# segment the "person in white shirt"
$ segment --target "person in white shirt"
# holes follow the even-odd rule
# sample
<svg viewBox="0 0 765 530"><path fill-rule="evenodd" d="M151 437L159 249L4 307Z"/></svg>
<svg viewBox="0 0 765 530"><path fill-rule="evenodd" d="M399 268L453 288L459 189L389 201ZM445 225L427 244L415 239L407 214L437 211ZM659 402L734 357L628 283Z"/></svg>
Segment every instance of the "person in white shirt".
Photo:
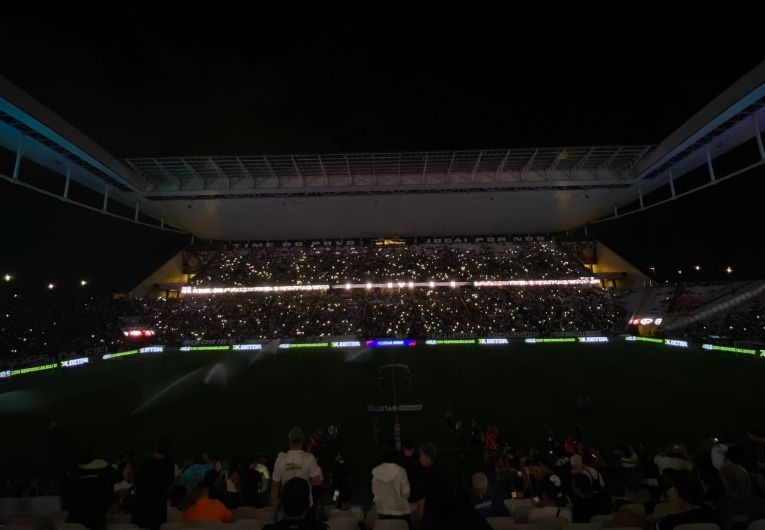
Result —
<svg viewBox="0 0 765 530"><path fill-rule="evenodd" d="M410 494L410 486L406 470L395 463L397 454L392 447L388 447L384 453L383 462L372 470L372 480L371 485L377 512L380 519L401 519L409 521L410 517L410 507L408 499Z"/></svg>
<svg viewBox="0 0 765 530"><path fill-rule="evenodd" d="M279 497L282 485L291 479L296 477L304 479L309 485L309 492L311 486L318 486L322 484L322 474L315 458L312 454L302 450L304 438L303 431L298 427L293 427L288 435L290 450L285 453L280 453L275 463L272 478L273 478L271 492L272 507L277 511L279 506ZM313 498L309 495L309 506L313 507Z"/></svg>

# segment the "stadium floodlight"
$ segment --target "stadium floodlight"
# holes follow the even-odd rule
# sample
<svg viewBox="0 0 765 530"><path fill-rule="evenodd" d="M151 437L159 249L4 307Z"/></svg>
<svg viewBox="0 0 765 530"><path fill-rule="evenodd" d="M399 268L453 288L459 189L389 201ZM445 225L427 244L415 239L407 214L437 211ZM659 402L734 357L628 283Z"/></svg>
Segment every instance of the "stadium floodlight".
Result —
<svg viewBox="0 0 765 530"><path fill-rule="evenodd" d="M55 284L53 283L48 283L47 285L47 289L52 290L55 288Z"/></svg>
<svg viewBox="0 0 765 530"><path fill-rule="evenodd" d="M10 282L13 278L14 277L10 274L5 274L3 277L4 281L6 282Z"/></svg>
<svg viewBox="0 0 765 530"><path fill-rule="evenodd" d="M369 289L373 288L372 287L372 283L371 282L367 282L366 284L366 288Z"/></svg>
<svg viewBox="0 0 765 530"><path fill-rule="evenodd" d="M351 289L351 285L350 283L346 283L345 285L345 289Z"/></svg>
<svg viewBox="0 0 765 530"><path fill-rule="evenodd" d="M435 286L435 282L434 281L430 281L429 283L429 287L432 288L436 287Z"/></svg>
<svg viewBox="0 0 765 530"><path fill-rule="evenodd" d="M700 271L701 269L702 268L698 265L695 265L694 268L696 271Z"/></svg>
<svg viewBox="0 0 765 530"><path fill-rule="evenodd" d="M733 272L733 268L731 266L727 266L725 270L726 273L731 274Z"/></svg>
<svg viewBox="0 0 765 530"><path fill-rule="evenodd" d="M682 270L678 270L677 273L678 275L682 275L683 270L682 272Z"/></svg>
<svg viewBox="0 0 765 530"><path fill-rule="evenodd" d="M83 287L87 285L89 283L85 280L81 280L80 283L81 286Z"/></svg>

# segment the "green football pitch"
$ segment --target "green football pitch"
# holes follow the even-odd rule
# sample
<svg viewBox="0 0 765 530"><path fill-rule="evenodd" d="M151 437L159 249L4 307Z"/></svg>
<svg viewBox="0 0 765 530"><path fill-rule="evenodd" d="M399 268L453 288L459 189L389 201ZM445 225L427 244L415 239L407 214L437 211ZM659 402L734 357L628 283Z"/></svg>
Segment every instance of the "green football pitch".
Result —
<svg viewBox="0 0 765 530"><path fill-rule="evenodd" d="M263 453L273 455L285 448L286 434L293 425L301 425L307 435L334 422L339 428L339 449L359 461L375 461L381 449L371 446L373 416L380 415L382 439L393 439L394 413L369 413L368 405L422 405L422 411L398 413L402 438L433 442L448 455L453 455L457 438L444 430L444 413L447 407L468 427L471 419L499 426L500 437L518 447L544 443L550 430L565 437L579 422L587 442L606 445L640 442L653 446L678 441L693 445L725 428L736 434L764 419L765 360L648 344L612 342L608 344L513 344L506 346L453 346L363 349L344 351L326 349L249 352L223 351L145 354L77 367L20 376L0 382L0 416L4 459L20 463L47 460L59 451L60 441L49 428L55 421L71 447L87 447L100 456L114 456L126 450L147 454L161 436L171 436L173 453L179 461L204 451L220 455ZM409 365L411 388L403 378L404 370L383 370L384 387L378 388L379 367L393 362ZM577 407L578 397L588 397L593 406L585 410Z"/></svg>

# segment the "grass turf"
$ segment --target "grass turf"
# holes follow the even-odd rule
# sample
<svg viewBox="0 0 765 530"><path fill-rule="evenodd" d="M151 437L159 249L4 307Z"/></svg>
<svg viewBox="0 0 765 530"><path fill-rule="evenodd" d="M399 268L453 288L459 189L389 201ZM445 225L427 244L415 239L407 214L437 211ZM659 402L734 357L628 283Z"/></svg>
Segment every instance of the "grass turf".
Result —
<svg viewBox="0 0 765 530"><path fill-rule="evenodd" d="M402 404L423 404L423 412L400 412L401 437L434 442L453 459L456 436L444 431L444 411L448 405L469 429L470 418L499 426L501 439L517 446L543 444L550 430L565 436L579 423L588 442L607 445L638 442L654 445L677 441L694 444L725 428L736 434L761 420L765 406L761 394L765 365L763 360L648 344L612 342L608 344L513 344L506 346L453 346L363 349L352 351L321 349L262 352L209 351L138 355L90 365L21 376L0 382L0 413L3 452L11 464L54 459L62 443L48 428L55 420L71 448L86 446L99 455L114 456L126 450L147 454L160 436L171 436L177 460L205 451L220 455L264 453L271 455L285 448L286 434L292 425L301 425L307 435L334 422L340 428L339 449L366 466L375 462L381 449L371 446L373 416L367 404L394 404L391 371L385 371L385 388L377 388L378 367L393 361L411 366L412 388L405 387L401 373L397 374L398 401ZM380 413L383 440L393 438L394 414ZM590 396L593 409L583 412L576 407L576 397Z"/></svg>

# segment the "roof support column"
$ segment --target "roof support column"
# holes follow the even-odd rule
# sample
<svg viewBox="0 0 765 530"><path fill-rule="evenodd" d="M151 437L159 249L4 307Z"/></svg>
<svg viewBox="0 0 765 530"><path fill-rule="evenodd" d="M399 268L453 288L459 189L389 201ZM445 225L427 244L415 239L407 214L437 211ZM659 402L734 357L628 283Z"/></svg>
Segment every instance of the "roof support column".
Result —
<svg viewBox="0 0 765 530"><path fill-rule="evenodd" d="M105 187L103 202L102 211L105 212L107 211L107 207L109 194L109 189L107 184Z"/></svg>
<svg viewBox="0 0 765 530"><path fill-rule="evenodd" d="M676 195L676 191L675 190L673 174L671 168L669 171L669 182L671 193L671 197L674 199Z"/></svg>
<svg viewBox="0 0 765 530"><path fill-rule="evenodd" d="M165 222L164 218L161 218L160 221L160 226L163 230L165 226Z"/></svg>
<svg viewBox="0 0 765 530"><path fill-rule="evenodd" d="M22 133L16 153L16 157L12 177L14 180L18 180L21 161L22 159L23 145L25 137Z"/></svg>
<svg viewBox="0 0 765 530"><path fill-rule="evenodd" d="M752 118L754 126L755 136L760 156L761 160L765 160L765 150L759 128L759 123L758 125L756 117L753 113Z"/></svg>
<svg viewBox="0 0 765 530"><path fill-rule="evenodd" d="M67 166L66 177L63 194L63 198L66 199L68 198L69 189L70 185L71 173L71 164L70 162Z"/></svg>
<svg viewBox="0 0 765 530"><path fill-rule="evenodd" d="M638 195L640 207L641 210L644 209L644 203L643 199L642 188L638 187Z"/></svg>
<svg viewBox="0 0 765 530"><path fill-rule="evenodd" d="M588 226L586 223L584 226L584 234L585 236L589 236L588 230Z"/></svg>
<svg viewBox="0 0 765 530"><path fill-rule="evenodd" d="M139 215L139 211L140 205L139 201L136 201L135 207L134 218L134 222L138 222Z"/></svg>
<svg viewBox="0 0 765 530"><path fill-rule="evenodd" d="M711 154L709 150L709 149L706 150L707 162L708 168L710 176L710 182L714 182L715 180L714 167L713 169Z"/></svg>
<svg viewBox="0 0 765 530"><path fill-rule="evenodd" d="M614 206L614 217L618 217L618 210L616 206Z"/></svg>

